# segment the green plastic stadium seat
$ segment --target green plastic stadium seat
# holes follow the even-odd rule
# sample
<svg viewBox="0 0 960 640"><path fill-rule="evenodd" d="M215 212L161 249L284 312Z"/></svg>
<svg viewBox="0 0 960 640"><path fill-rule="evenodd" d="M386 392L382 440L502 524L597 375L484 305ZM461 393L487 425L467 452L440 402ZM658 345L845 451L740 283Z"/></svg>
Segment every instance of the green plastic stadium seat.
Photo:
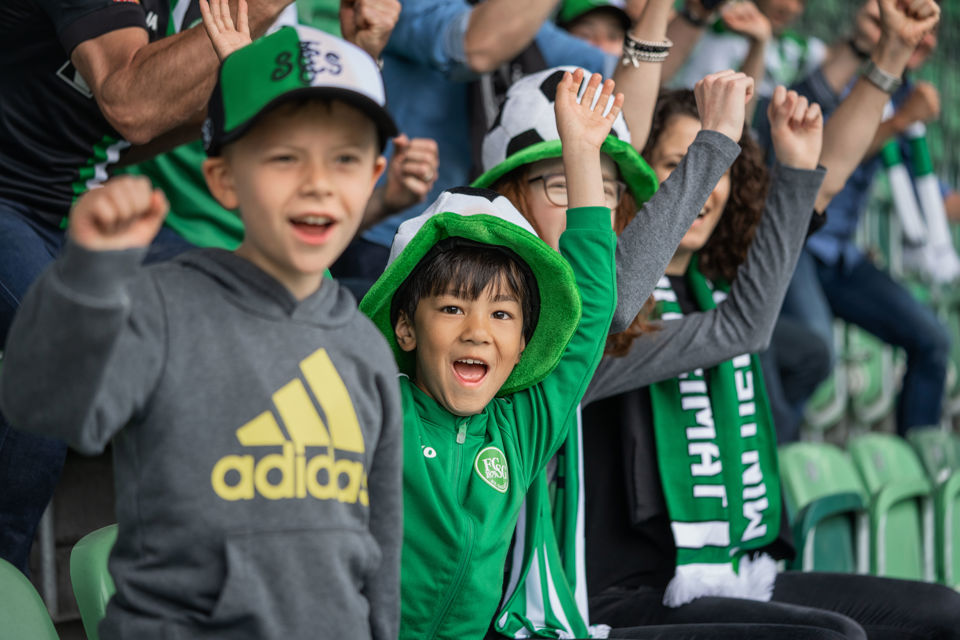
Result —
<svg viewBox="0 0 960 640"><path fill-rule="evenodd" d="M946 397L944 403L944 412L946 416L951 417L960 414L960 307L955 299L948 305L945 322L951 338L950 356L947 379Z"/></svg>
<svg viewBox="0 0 960 640"><path fill-rule="evenodd" d="M836 446L824 443L797 442L780 447L780 469L784 492L792 516L791 522L798 553L790 568L807 571L864 572L868 569L868 537L867 494L856 470L847 454Z"/></svg>
<svg viewBox="0 0 960 640"><path fill-rule="evenodd" d="M848 394L847 371L845 362L846 326L842 321L835 320L833 328L834 338L834 349L837 354L836 365L833 372L816 390L808 402L805 411L805 428L817 432L824 432L843 421L846 416L849 399Z"/></svg>
<svg viewBox="0 0 960 640"><path fill-rule="evenodd" d="M59 637L44 603L30 581L15 566L0 558L0 637L21 640L58 640Z"/></svg>
<svg viewBox="0 0 960 640"><path fill-rule="evenodd" d="M895 435L876 433L870 433L851 439L847 446L870 495L870 571L875 575L930 581L935 579L933 540L934 536L932 486L917 456L905 440Z"/></svg>
<svg viewBox="0 0 960 640"><path fill-rule="evenodd" d="M935 550L938 581L955 588L960 587L960 449L958 445L960 438L938 427L914 428L908 434L908 439L917 452L934 486L935 514Z"/></svg>
<svg viewBox="0 0 960 640"><path fill-rule="evenodd" d="M109 573L107 561L117 537L117 524L112 524L87 534L73 547L70 558L70 571L71 581L85 631L89 640L99 640L97 628L105 614L107 603L115 591L115 585Z"/></svg>
<svg viewBox="0 0 960 640"><path fill-rule="evenodd" d="M847 331L847 352L849 389L852 415L859 424L870 426L877 423L889 415L894 406L896 377L895 373L893 348L858 327L850 325Z"/></svg>

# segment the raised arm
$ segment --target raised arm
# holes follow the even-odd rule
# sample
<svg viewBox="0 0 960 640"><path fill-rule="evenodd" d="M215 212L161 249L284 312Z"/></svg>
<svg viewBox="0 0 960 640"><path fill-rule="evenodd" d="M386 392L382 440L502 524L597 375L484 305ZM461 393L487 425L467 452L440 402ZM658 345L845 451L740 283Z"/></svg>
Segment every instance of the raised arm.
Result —
<svg viewBox="0 0 960 640"><path fill-rule="evenodd" d="M714 10L705 9L699 0L685 0L682 9L672 15L667 30L667 37L675 44L664 65L661 82L666 83L682 68L714 17Z"/></svg>
<svg viewBox="0 0 960 640"><path fill-rule="evenodd" d="M88 84L104 116L122 137L133 144L144 144L156 137L185 123L192 122L199 126L214 83L219 61L203 28L197 26L180 33L149 43L146 29L131 27L109 32L81 43L71 51L71 60ZM261 0L250 6L249 28L255 37L263 33L289 2L289 0Z"/></svg>
<svg viewBox="0 0 960 640"><path fill-rule="evenodd" d="M144 407L159 376L163 360L163 323L159 296L147 278L136 278L146 249L162 222L167 206L162 193L152 190L146 177L123 176L85 194L72 210L68 243L62 256L32 285L15 318L10 331L0 381L0 406L8 419L20 429L62 439L84 454L100 453L114 434Z"/></svg>
<svg viewBox="0 0 960 640"><path fill-rule="evenodd" d="M822 138L822 119L817 105L809 106L803 98L778 86L769 109L777 158L763 216L745 262L739 270L728 297L714 309L663 322L659 329L639 337L624 357L606 356L599 366L584 397L584 404L643 386L702 367L710 367L741 354L761 351L768 343L785 293L804 242L814 200L824 176L824 169L815 169Z"/></svg>
<svg viewBox="0 0 960 640"><path fill-rule="evenodd" d="M740 68L742 72L753 78L756 88L760 86L764 78L766 70L766 48L773 34L770 22L752 1L741 1L726 5L721 12L722 19L729 29L747 38L749 42L748 52ZM746 121L750 122L757 104L757 94L748 103L746 109Z"/></svg>
<svg viewBox="0 0 960 640"><path fill-rule="evenodd" d="M816 203L817 211L823 211L832 199L843 187L850 175L869 151L885 107L890 95L865 77L861 77L829 118L825 127L824 146L821 161L828 171ZM907 5L896 0L880 0L879 6L882 34L871 59L880 70L893 77L900 78L912 53L920 42L939 20L940 10L935 0L917 0Z"/></svg>
<svg viewBox="0 0 960 640"><path fill-rule="evenodd" d="M482 73L492 71L504 63L512 59L531 43L541 26L550 16L558 0L527 0L523 2L512 0L486 0L475 5L471 12L464 37L464 50L468 66L477 73Z"/></svg>
<svg viewBox="0 0 960 640"><path fill-rule="evenodd" d="M752 94L753 81L744 74L724 71L706 77L697 84L698 104L703 128L681 162L620 235L616 252L618 303L610 332L625 331L655 287L680 241L700 212L713 188L739 154L740 148L734 141L740 137L744 120L745 104Z"/></svg>
<svg viewBox="0 0 960 640"><path fill-rule="evenodd" d="M612 229L611 212L605 203L600 160L600 148L624 102L622 94L613 99L614 82L610 79L604 83L596 108L592 108L593 99L600 87L599 74L592 76L581 102L577 104L576 95L583 77L582 69L574 75L566 73L557 90L556 108L558 129L561 138L569 204L566 230L560 238L560 251L571 265L582 300L582 314L579 324L555 369L541 382L530 390L514 394L514 405L519 415L518 423L530 426L518 431L519 442L531 478L550 459L565 437L589 380L601 357L616 298L613 255L616 239ZM552 314L568 312L564 309L551 309ZM543 300L541 304L550 305L550 300Z"/></svg>
<svg viewBox="0 0 960 640"><path fill-rule="evenodd" d="M389 39L400 15L401 5L398 0L341 0L339 17L342 37L365 51L375 59L379 58Z"/></svg>
<svg viewBox="0 0 960 640"><path fill-rule="evenodd" d="M659 90L664 62L652 62L638 61L636 65L627 63L626 59L618 65L613 77L619 90L623 92L625 99L624 117L630 131L632 144L639 152L645 144L650 130L653 112ZM639 18L628 31L629 36L640 41L659 43L665 42L669 15L672 4L672 0L649 0L644 7Z"/></svg>

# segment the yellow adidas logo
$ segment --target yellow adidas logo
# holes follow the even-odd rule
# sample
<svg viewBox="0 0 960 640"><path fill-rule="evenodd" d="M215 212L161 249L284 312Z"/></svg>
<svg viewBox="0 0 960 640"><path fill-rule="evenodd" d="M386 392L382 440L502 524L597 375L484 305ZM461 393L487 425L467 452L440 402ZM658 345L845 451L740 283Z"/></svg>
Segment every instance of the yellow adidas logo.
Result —
<svg viewBox="0 0 960 640"><path fill-rule="evenodd" d="M268 454L257 461L253 455L227 455L217 462L211 473L212 487L218 496L228 501L251 500L258 494L269 500L312 498L368 505L367 477L362 462L348 459L335 459L334 450L362 454L365 450L363 437L349 393L325 350L320 348L299 364L303 377L327 418L328 425L324 424L302 381L297 378L286 384L271 396L281 421L286 427L289 438L285 437L271 410L265 411L239 428L235 434L243 447L281 447L281 453ZM305 447L326 447L326 452L307 459Z"/></svg>

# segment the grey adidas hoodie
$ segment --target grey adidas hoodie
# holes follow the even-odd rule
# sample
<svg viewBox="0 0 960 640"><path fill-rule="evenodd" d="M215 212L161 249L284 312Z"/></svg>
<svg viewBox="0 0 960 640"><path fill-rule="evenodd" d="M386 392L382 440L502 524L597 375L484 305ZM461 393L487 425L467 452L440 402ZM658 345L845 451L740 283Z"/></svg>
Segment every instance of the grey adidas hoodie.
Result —
<svg viewBox="0 0 960 640"><path fill-rule="evenodd" d="M401 410L394 359L383 338L342 287L328 279L315 294L299 302L279 283L246 260L219 250L200 250L163 264L141 269L142 251L92 252L71 244L27 294L10 331L0 383L0 406L12 424L21 429L63 439L82 453L98 453L112 438L119 533L109 564L117 589L100 628L102 638L395 638L398 629L401 526Z"/></svg>

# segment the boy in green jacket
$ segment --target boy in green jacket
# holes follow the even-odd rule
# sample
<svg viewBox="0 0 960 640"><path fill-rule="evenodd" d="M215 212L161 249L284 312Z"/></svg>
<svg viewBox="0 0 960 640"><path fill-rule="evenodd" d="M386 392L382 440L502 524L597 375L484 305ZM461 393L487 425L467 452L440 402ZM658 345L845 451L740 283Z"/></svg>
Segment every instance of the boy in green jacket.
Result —
<svg viewBox="0 0 960 640"><path fill-rule="evenodd" d="M614 236L604 194L599 150L622 104L622 95L613 98L613 82L607 79L593 107L601 82L594 75L578 103L583 73L567 74L557 89L556 109L570 204L559 254L542 242L511 203L494 192L465 188L446 191L426 213L401 225L394 243L390 264L360 305L392 345L400 369L404 419L404 542L402 555L401 638L481 638L487 632L500 601L506 556L526 491L563 441L567 425L599 361L615 305Z"/></svg>

